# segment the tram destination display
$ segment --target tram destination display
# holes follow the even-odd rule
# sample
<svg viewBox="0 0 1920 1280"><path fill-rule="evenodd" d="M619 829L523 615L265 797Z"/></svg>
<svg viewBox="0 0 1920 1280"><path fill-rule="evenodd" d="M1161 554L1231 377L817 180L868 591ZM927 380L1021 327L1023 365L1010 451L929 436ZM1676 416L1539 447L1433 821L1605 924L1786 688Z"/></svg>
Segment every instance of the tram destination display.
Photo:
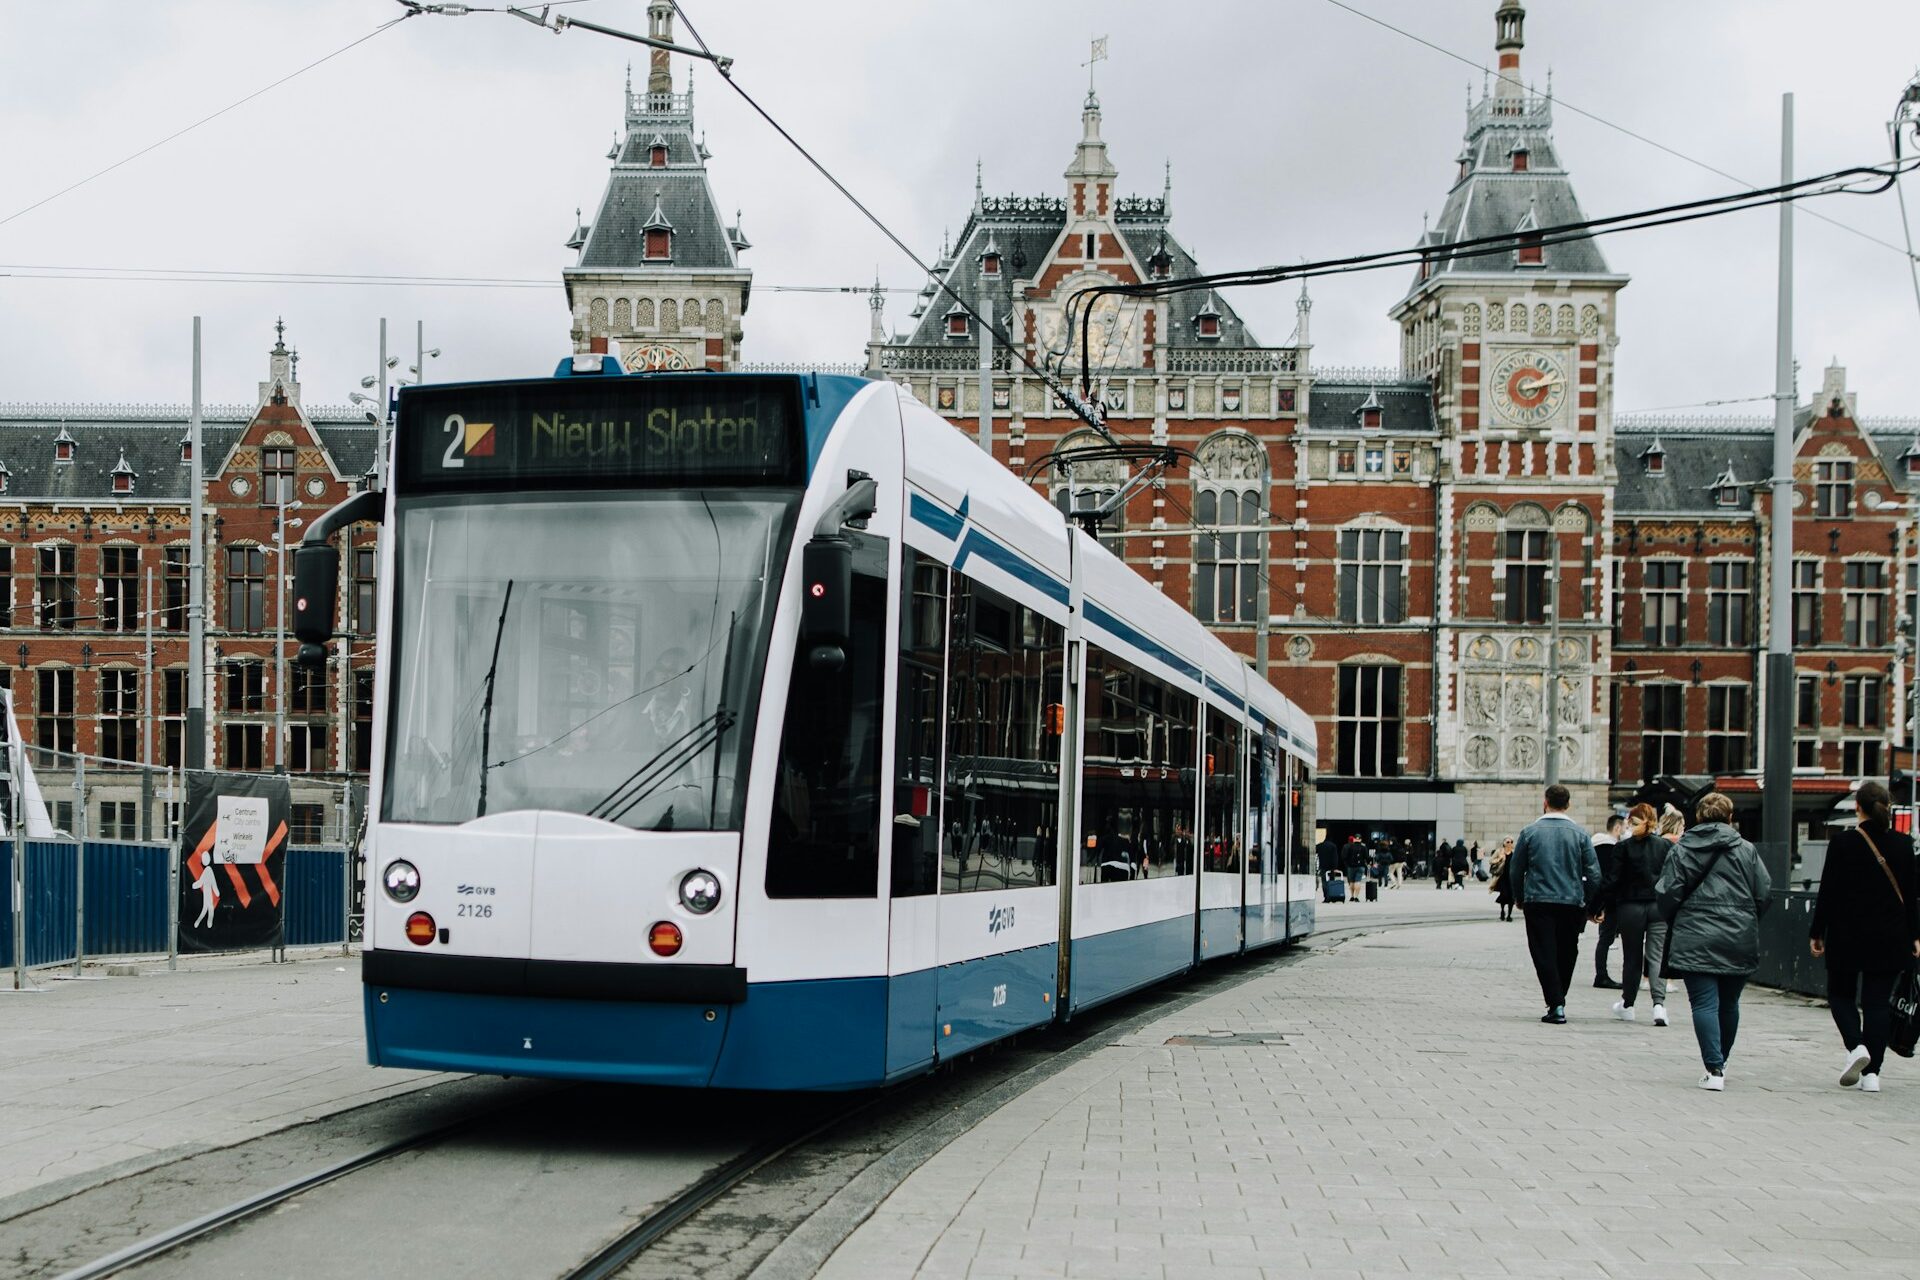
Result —
<svg viewBox="0 0 1920 1280"><path fill-rule="evenodd" d="M465 386L457 384L408 390L401 395L396 452L401 492L507 489L525 487L641 487L724 484L799 484L805 456L797 379L783 377L692 375L669 378L638 377L561 379Z"/></svg>

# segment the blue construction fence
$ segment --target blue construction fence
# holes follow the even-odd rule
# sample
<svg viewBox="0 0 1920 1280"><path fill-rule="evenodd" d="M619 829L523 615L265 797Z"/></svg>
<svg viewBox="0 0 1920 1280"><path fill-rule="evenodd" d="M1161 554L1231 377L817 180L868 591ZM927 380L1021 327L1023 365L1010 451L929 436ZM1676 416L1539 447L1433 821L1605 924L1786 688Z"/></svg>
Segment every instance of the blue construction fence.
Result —
<svg viewBox="0 0 1920 1280"><path fill-rule="evenodd" d="M84 845L85 955L90 959L167 953L170 844L89 841ZM80 860L75 841L30 841L26 842L24 900L26 965L33 967L71 963L75 957ZM348 925L348 888L343 868L347 853L341 849L291 848L283 868L284 942L289 947L344 942ZM12 966L14 956L13 917L10 901L0 915L0 968ZM12 886L15 846L11 840L0 840L0 884Z"/></svg>

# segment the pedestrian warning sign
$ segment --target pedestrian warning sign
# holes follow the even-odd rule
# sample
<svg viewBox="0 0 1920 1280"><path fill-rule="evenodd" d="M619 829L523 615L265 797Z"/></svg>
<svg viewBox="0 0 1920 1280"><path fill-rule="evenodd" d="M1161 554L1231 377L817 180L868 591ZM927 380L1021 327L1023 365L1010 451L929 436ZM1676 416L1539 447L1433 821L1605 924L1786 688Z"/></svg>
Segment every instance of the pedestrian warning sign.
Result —
<svg viewBox="0 0 1920 1280"><path fill-rule="evenodd" d="M186 776L186 804L181 828L178 931L180 950L192 952L221 951L283 944L283 870L289 833L290 789L284 777L189 771Z"/></svg>

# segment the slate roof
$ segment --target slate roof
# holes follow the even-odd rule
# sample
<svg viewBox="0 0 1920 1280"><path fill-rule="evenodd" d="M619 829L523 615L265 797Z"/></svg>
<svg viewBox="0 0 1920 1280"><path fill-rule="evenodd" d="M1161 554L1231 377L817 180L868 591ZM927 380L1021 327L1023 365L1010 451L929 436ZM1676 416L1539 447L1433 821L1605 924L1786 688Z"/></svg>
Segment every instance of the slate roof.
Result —
<svg viewBox="0 0 1920 1280"><path fill-rule="evenodd" d="M1640 421L1621 419L1615 423L1616 511L1622 515L1744 512L1752 510L1753 485L1764 484L1772 473L1772 423L1765 418L1667 421L1652 418ZM1920 492L1920 476L1909 477L1902 459L1920 437L1920 424L1910 420L1864 418L1858 424L1875 445L1894 485L1908 492ZM1740 499L1734 507L1720 506L1713 485L1730 468L1742 483ZM1656 440L1664 454L1662 472L1649 474L1643 456ZM1810 405L1796 409L1795 430L1803 429L1813 417Z"/></svg>
<svg viewBox="0 0 1920 1280"><path fill-rule="evenodd" d="M693 137L692 94L629 93L625 137L575 266L568 271L618 271L671 269L741 270L737 253L710 186L703 150ZM657 203L673 229L671 261L646 260L643 230ZM649 167L650 151L656 137L668 146L668 164L662 168Z"/></svg>
<svg viewBox="0 0 1920 1280"><path fill-rule="evenodd" d="M53 501L121 501L131 503L187 503L190 499L190 466L181 460L181 441L190 426L187 411L99 411L97 406L27 406L0 406L0 459L7 471L7 488L0 502ZM309 418L339 473L349 479L365 474L372 467L375 450L375 428L345 411L321 410L321 416ZM254 415L229 412L219 417L203 415L202 448L208 469L219 464L241 438ZM115 493L111 476L123 453L136 477L132 493ZM76 443L72 462L56 462L55 441L63 428Z"/></svg>
<svg viewBox="0 0 1920 1280"><path fill-rule="evenodd" d="M1012 312L1012 281L1035 277L1066 224L1065 204L1059 198L1018 196L977 198L955 245L934 266L943 281L976 308L991 297L997 326ZM1114 220L1121 238L1142 270L1163 242L1171 261L1170 275L1175 279L1200 274L1194 256L1170 234L1164 197L1130 197L1117 202ZM1170 322L1163 342L1169 346L1237 349L1260 346L1225 297L1216 293L1213 304L1220 314L1220 337L1203 340L1194 336L1192 318L1206 301L1205 289L1169 299ZM954 305L952 297L928 281L918 297L912 315L914 326L904 342L916 345L964 345L964 340L947 338L945 318ZM979 260L990 239L1002 256L999 278L982 277Z"/></svg>
<svg viewBox="0 0 1920 1280"><path fill-rule="evenodd" d="M1547 227L1586 219L1551 136L1551 98L1486 98L1471 110L1461 158L1467 171L1455 181L1440 215L1421 244L1436 247L1431 274L1501 272L1559 274L1607 274L1609 270L1596 241L1587 238L1543 246L1540 266L1520 266L1512 249L1457 257L1444 254L1444 246L1462 241L1512 233L1532 214L1534 226ZM1526 147L1529 165L1525 172L1513 173L1515 147ZM1417 273L1410 292L1423 282Z"/></svg>
<svg viewBox="0 0 1920 1280"><path fill-rule="evenodd" d="M1369 435L1392 436L1438 432L1430 383L1423 379L1395 382L1363 382L1315 381L1311 391L1309 429L1316 431L1347 431L1361 428L1359 412L1370 396L1376 399L1382 411L1381 427L1365 429Z"/></svg>

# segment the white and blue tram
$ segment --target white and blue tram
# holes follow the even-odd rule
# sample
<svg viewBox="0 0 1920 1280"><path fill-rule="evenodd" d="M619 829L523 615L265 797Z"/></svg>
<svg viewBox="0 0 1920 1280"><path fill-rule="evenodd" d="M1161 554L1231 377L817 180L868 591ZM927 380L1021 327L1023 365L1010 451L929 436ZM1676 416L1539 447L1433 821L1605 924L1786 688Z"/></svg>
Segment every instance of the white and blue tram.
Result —
<svg viewBox="0 0 1920 1280"><path fill-rule="evenodd" d="M312 660L330 637L340 558L329 537L357 519L383 522L363 973L369 1061L395 1067L747 1089L844 1089L882 1084L1221 957L1298 938L1313 928L1316 887L1308 868L1315 738L1312 723L1195 621L953 428L891 383L828 375L623 374L608 372L403 390L386 490L360 495L316 522L296 559L296 630Z"/></svg>

